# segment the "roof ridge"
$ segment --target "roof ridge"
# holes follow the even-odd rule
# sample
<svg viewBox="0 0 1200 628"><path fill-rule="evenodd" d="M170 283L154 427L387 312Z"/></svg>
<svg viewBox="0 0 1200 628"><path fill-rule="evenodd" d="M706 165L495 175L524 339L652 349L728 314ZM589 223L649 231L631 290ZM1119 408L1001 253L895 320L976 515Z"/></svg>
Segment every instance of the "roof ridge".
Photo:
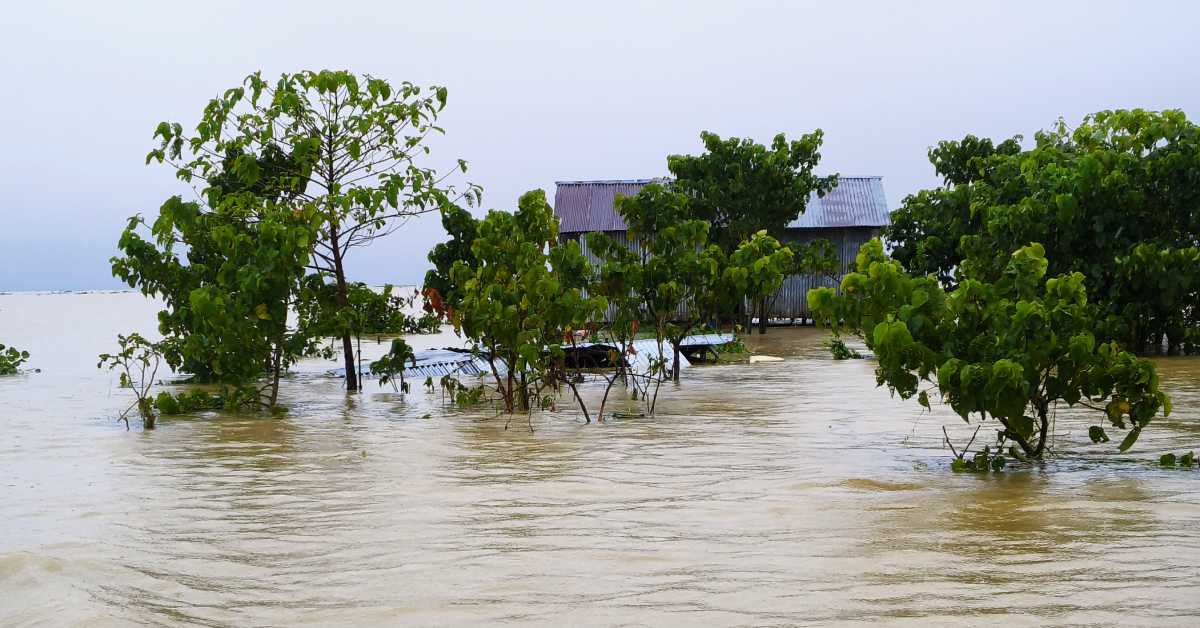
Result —
<svg viewBox="0 0 1200 628"><path fill-rule="evenodd" d="M652 178L630 179L607 179L585 180L563 180L555 181L555 185L609 185L632 184L644 184L657 181L663 181L670 180L670 177L656 177ZM838 179L873 180L882 180L882 175L838 175Z"/></svg>
<svg viewBox="0 0 1200 628"><path fill-rule="evenodd" d="M612 185L621 184L643 184L658 181L666 180L666 177L657 177L655 178L631 179L609 179L587 180L573 180L555 181L555 185L584 185L589 184L593 185L604 184Z"/></svg>

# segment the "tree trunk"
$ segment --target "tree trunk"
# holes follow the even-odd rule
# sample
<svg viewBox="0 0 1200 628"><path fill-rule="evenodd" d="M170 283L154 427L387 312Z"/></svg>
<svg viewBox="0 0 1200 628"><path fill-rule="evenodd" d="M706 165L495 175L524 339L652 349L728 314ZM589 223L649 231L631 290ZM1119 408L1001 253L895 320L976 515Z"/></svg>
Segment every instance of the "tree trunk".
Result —
<svg viewBox="0 0 1200 628"><path fill-rule="evenodd" d="M1047 440L1049 428L1048 415L1048 408L1044 407L1039 407L1038 412L1041 431L1036 447L1031 457L1040 460L1044 452L1045 446Z"/></svg>
<svg viewBox="0 0 1200 628"><path fill-rule="evenodd" d="M680 359L679 342L672 342L673 353L672 376L673 381L677 383L680 381Z"/></svg>
<svg viewBox="0 0 1200 628"><path fill-rule="evenodd" d="M591 423L591 418L585 404L577 390L576 384L568 378L567 382L580 408L585 416L585 422L589 424Z"/></svg>
<svg viewBox="0 0 1200 628"><path fill-rule="evenodd" d="M509 414L513 414L515 409L514 406L514 378L512 370L514 363L510 361L508 371L506 375L506 380L507 384L504 396L506 408L506 412Z"/></svg>
<svg viewBox="0 0 1200 628"><path fill-rule="evenodd" d="M600 403L599 411L597 417L597 422L604 422L604 412L609 394L618 376L614 373L613 377L607 381L607 385L603 396Z"/></svg>
<svg viewBox="0 0 1200 628"><path fill-rule="evenodd" d="M1131 340L1131 344L1133 351L1136 355L1145 355L1145 339L1140 332L1139 327L1136 322L1132 325Z"/></svg>
<svg viewBox="0 0 1200 628"><path fill-rule="evenodd" d="M269 402L269 409L274 410L277 404L281 372L281 363L282 341L280 340L275 349L274 362L272 366L272 375L271 394Z"/></svg>
<svg viewBox="0 0 1200 628"><path fill-rule="evenodd" d="M338 230L336 225L330 225L330 243L333 254L337 304L340 309L348 306L348 287L340 247ZM360 389L360 385L356 369L356 363L351 334L346 330L341 337L346 377L346 391L356 391Z"/></svg>
<svg viewBox="0 0 1200 628"><path fill-rule="evenodd" d="M767 297L762 297L759 301L759 332L761 336L767 333Z"/></svg>

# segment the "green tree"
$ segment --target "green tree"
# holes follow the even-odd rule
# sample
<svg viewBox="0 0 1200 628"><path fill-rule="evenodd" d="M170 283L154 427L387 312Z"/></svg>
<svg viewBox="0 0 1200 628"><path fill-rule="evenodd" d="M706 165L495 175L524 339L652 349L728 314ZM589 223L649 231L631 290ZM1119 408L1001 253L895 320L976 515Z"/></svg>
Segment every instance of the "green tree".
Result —
<svg viewBox="0 0 1200 628"><path fill-rule="evenodd" d="M1170 413L1170 399L1159 390L1154 364L1122 350L1114 342L1098 342L1093 332L1099 320L1099 309L1088 301L1081 272L1046 278L1048 263L1041 245L1033 244L1017 249L996 281L984 281L962 272L958 286L947 293L934 275L908 275L900 263L886 256L878 239L864 245L856 258L857 271L843 278L840 295L830 288L810 289L808 299L818 317L836 330L859 335L878 358L877 381L905 399L915 396L928 409L928 392L934 388L965 421L995 419L999 424L997 449L1011 441L1010 454L1024 459L1044 456L1055 408L1060 404L1094 409L1114 427L1129 430L1119 446L1126 451L1156 415ZM1109 440L1104 428L1097 424L1088 431L1095 443ZM921 382L933 385L923 391Z"/></svg>
<svg viewBox="0 0 1200 628"><path fill-rule="evenodd" d="M113 273L144 294L163 299L168 307L158 315L164 340L155 345L173 369L198 375L203 380L238 386L250 385L265 370L270 380L260 391L267 406L276 407L281 373L294 361L313 349L306 329L288 326L288 315L305 296L305 267L309 263L312 244L319 232L320 218L314 209L295 209L250 191L230 193L209 189L210 208L172 196L161 206L157 220L148 225L140 215L131 218L118 244L124 255L112 259ZM148 230L150 241L142 236Z"/></svg>
<svg viewBox="0 0 1200 628"><path fill-rule="evenodd" d="M404 372L409 365L416 367L416 358L413 349L402 338L395 338L392 342L388 353L370 364L371 372L379 376L381 386L391 383L393 389L405 393L409 392L409 384L405 381ZM395 382L399 378L399 385Z"/></svg>
<svg viewBox="0 0 1200 628"><path fill-rule="evenodd" d="M739 295L745 295L751 304L750 314L757 310L760 334L766 334L768 314L767 306L769 297L781 288L789 272L794 269L792 249L782 245L765 230L760 230L738 247L730 258L729 264L724 270L729 284L735 286Z"/></svg>
<svg viewBox="0 0 1200 628"><path fill-rule="evenodd" d="M835 280L839 278L841 271L841 262L834 244L826 239L821 238L806 242L789 242L785 245L792 253L791 263L787 270L786 275L815 275Z"/></svg>
<svg viewBox="0 0 1200 628"><path fill-rule="evenodd" d="M407 82L395 86L382 79L339 71L322 70L284 74L272 84L257 73L247 76L242 86L231 88L209 102L193 132L185 132L181 124L162 122L155 133L161 144L146 159L170 162L182 181L206 180L230 170L240 177L256 174L267 147L274 146L305 165L289 174L294 191L293 210L313 210L320 219L320 236L312 245L310 267L334 280L338 308L350 307L346 258L352 248L363 246L398 229L408 217L435 210L457 200L478 201L479 189L469 185L461 194L445 183L447 177L421 163L430 151L426 138L443 130L435 123L446 102L446 88L436 87L426 90ZM344 332L341 338L348 390L358 390L351 333ZM466 172L465 162L458 160L458 170ZM232 168L223 167L226 159L232 159Z"/></svg>
<svg viewBox="0 0 1200 628"><path fill-rule="evenodd" d="M893 256L915 273L933 273L952 286L968 275L984 281L996 281L1007 268L1009 252L1029 242L1041 242L1047 249L1051 275L1080 272L1088 278L1089 298L1101 307L1100 339L1114 339L1137 352L1156 351L1165 341L1170 353L1178 352L1198 323L1196 311L1200 300L1199 268L1185 262L1200 240L1200 130L1180 111L1151 112L1137 109L1093 113L1072 130L1061 120L1054 129L1037 133L1032 148L1022 150L1017 137L997 144L970 135L958 142L941 142L928 156L946 184L909 196L895 213L886 237L894 245ZM1163 263L1150 260L1150 249Z"/></svg>
<svg viewBox="0 0 1200 628"><path fill-rule="evenodd" d="M587 234L589 251L599 260L588 290L590 294L604 298L608 304L606 325L597 334L599 338L612 344L617 349L608 356L612 371L604 376L607 383L598 413L599 419L603 420L605 407L613 385L619 380L628 385L630 381L628 362L633 353L633 345L644 318L642 296L643 256L622 242L600 232Z"/></svg>
<svg viewBox="0 0 1200 628"><path fill-rule="evenodd" d="M706 152L700 155L672 155L668 157L668 168L675 178L674 189L689 197L691 217L709 221L713 239L729 256L743 242L762 229L777 238L782 238L787 225L802 214L811 195L823 196L836 185L837 175L821 177L813 173L820 160L819 150L823 140L823 133L820 129L789 142L781 132L768 147L748 139L720 137L710 132L700 133Z"/></svg>
<svg viewBox="0 0 1200 628"><path fill-rule="evenodd" d="M626 277L639 279L632 288L639 297L643 314L652 325L662 358L664 340L672 346L671 377L678 382L680 369L679 344L703 320L704 309L698 300L703 300L706 292L714 288L720 272L719 262L722 258L717 247L708 245L709 223L703 220L692 218L687 196L659 184L648 184L633 197L617 197L616 208L628 227L628 234L638 268ZM599 248L606 253L607 263L618 263L630 257L616 254L614 247L606 243ZM592 233L588 243L601 242L608 236Z"/></svg>
<svg viewBox="0 0 1200 628"><path fill-rule="evenodd" d="M143 421L143 429L155 429L157 418L154 400L150 393L162 361L162 348L160 344L151 342L139 334L132 333L128 335L118 335L119 352L112 354L100 354L97 366L118 372L120 386L131 390L135 397L135 401L120 414L118 420L123 420L129 429L128 414L136 408Z"/></svg>
<svg viewBox="0 0 1200 628"><path fill-rule="evenodd" d="M452 281L450 271L455 262L460 261L471 269L476 266L474 256L471 250L477 231L479 221L465 209L457 205L451 204L441 208L441 223L450 238L446 241L435 245L428 254L429 261L434 264L434 268L427 271L424 284L426 297L435 311L444 311L447 306L452 306L461 300L459 289Z"/></svg>
<svg viewBox="0 0 1200 628"><path fill-rule="evenodd" d="M558 222L542 190L534 190L521 196L516 214L492 210L478 225L469 260L455 260L449 272L459 298L454 308L447 312L457 331L474 343L488 363L506 412L533 409L532 400L543 406L548 400L540 396L543 390L557 391L562 382L570 387L589 422L590 418L572 378L565 377L563 344L569 343L575 330L584 330L607 306L602 296L584 296L581 285L590 272L577 242L557 244Z"/></svg>

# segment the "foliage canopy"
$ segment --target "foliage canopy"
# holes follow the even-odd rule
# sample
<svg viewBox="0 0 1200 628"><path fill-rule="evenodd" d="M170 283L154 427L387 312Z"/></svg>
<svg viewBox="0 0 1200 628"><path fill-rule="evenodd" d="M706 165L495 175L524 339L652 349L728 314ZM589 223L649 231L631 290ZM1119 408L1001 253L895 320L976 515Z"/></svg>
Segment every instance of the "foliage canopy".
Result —
<svg viewBox="0 0 1200 628"><path fill-rule="evenodd" d="M1153 112L1137 109L1099 112L1088 116L1073 130L1061 121L1053 129L1037 133L1032 147L1023 151L1018 137L998 143L968 135L963 140L941 142L928 155L946 185L909 196L893 215L893 224L885 236L895 245L893 256L914 273L932 273L953 285L968 276L984 281L998 281L1009 264L1007 253L1033 241L1046 247L1050 275L1079 272L1087 276L1088 297L1101 307L1096 329L1102 339L1114 339L1136 352L1155 351L1165 342L1170 353L1197 350L1200 326L1200 203L1200 130L1179 110Z"/></svg>
<svg viewBox="0 0 1200 628"><path fill-rule="evenodd" d="M780 239L786 226L803 212L810 196L815 193L822 196L836 185L837 175L821 177L813 173L820 160L819 150L823 140L823 132L819 129L790 142L782 132L775 136L768 147L745 138L723 138L707 131L700 134L706 152L700 155L672 155L668 157L668 167L675 179L674 188L688 197L692 217L708 221L712 230L712 240L729 255L744 241L760 230L766 229L770 235Z"/></svg>
<svg viewBox="0 0 1200 628"><path fill-rule="evenodd" d="M584 330L607 305L602 296L585 296L583 289L591 272L577 242L557 243L558 222L541 189L522 194L515 214L493 210L478 224L469 260L458 259L452 263L449 274L459 298L447 305L446 313L456 330L471 341L484 353L507 412L531 409L543 390L556 390L564 381L574 389L574 381L565 377L562 345L571 341L574 330Z"/></svg>
<svg viewBox="0 0 1200 628"><path fill-rule="evenodd" d="M14 347L7 347L3 344L0 344L0 375L10 375L17 374L20 368L28 359L30 354L26 351L20 350Z"/></svg>
<svg viewBox="0 0 1200 628"><path fill-rule="evenodd" d="M352 248L365 245L401 226L407 218L439 208L456 201L477 202L480 190L472 185L460 192L445 183L447 176L422 163L430 152L427 137L442 132L436 121L448 100L445 87L422 88L407 82L394 85L382 79L340 71L321 70L282 74L274 83L256 73L209 102L193 132L186 132L179 123L162 122L155 132L160 144L146 158L174 165L181 181L207 181L209 197L220 188L215 181L228 172L249 183L272 171L263 166L275 152L290 156L291 166L278 175L289 192L288 208L313 215L317 221L318 235L310 244L308 267L333 279L337 308L349 308L349 287L344 260ZM341 332L348 390L358 389L350 332ZM456 170L466 172L466 163L459 159Z"/></svg>
<svg viewBox="0 0 1200 628"><path fill-rule="evenodd" d="M920 388L922 382L930 383L964 420L993 418L1001 424L998 441L1016 443L1010 451L1016 456L1037 458L1045 454L1054 408L1059 404L1096 409L1113 428L1129 430L1119 446L1124 452L1156 415L1170 413L1170 399L1159 390L1154 364L1119 348L1115 342L1099 342L1094 334L1100 308L1088 302L1082 274L1077 272L1046 278L1049 263L1042 246L1034 243L1014 251L996 281L981 280L964 271L956 288L947 293L934 275L909 275L899 262L886 256L878 239L864 244L856 259L857 271L844 277L840 295L828 287L810 290L809 301L820 320L839 330L859 335L878 358L877 381L905 398L917 397L922 406L929 407L928 391ZM1095 425L1089 432L1094 442L1109 440L1103 426Z"/></svg>

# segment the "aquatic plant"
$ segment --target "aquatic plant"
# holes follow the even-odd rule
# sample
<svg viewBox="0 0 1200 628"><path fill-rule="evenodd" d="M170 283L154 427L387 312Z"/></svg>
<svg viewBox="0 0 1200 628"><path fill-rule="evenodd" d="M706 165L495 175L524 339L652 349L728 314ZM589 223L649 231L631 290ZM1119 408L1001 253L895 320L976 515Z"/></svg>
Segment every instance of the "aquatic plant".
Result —
<svg viewBox="0 0 1200 628"><path fill-rule="evenodd" d="M835 337L828 342L828 347L834 360L861 359L863 356L858 352L848 347L842 339Z"/></svg>
<svg viewBox="0 0 1200 628"><path fill-rule="evenodd" d="M0 375L8 375L17 374L20 370L21 365L27 361L30 355L27 351L19 350L13 347L7 347L3 344L0 344Z"/></svg>
<svg viewBox="0 0 1200 628"><path fill-rule="evenodd" d="M1008 451L1015 458L1040 458L1045 454L1055 409L1060 404L1090 408L1101 414L1113 428L1128 430L1118 449L1128 450L1155 416L1170 414L1170 398L1160 390L1154 364L1123 350L1116 342L1098 342L1093 334L1101 315L1098 307L1088 302L1081 272L1047 278L1044 248L1035 243L1014 251L1001 277L993 282L980 281L967 272L954 290L947 292L936 277L906 274L900 263L886 256L879 239L864 243L856 259L858 272L846 275L839 294L829 287L810 290L807 297L818 319L836 331L859 335L878 358L877 381L906 399L916 396L920 404L929 409L929 391L936 390L965 421L995 419L1002 427L997 434L997 447L1013 442ZM1096 424L1088 431L1094 443L1109 440L1104 427ZM921 382L933 385L922 390Z"/></svg>
<svg viewBox="0 0 1200 628"><path fill-rule="evenodd" d="M1160 466L1167 467L1174 467L1191 468L1197 465L1197 460L1193 451L1188 451L1187 453L1178 455L1171 453L1164 454L1160 458Z"/></svg>

